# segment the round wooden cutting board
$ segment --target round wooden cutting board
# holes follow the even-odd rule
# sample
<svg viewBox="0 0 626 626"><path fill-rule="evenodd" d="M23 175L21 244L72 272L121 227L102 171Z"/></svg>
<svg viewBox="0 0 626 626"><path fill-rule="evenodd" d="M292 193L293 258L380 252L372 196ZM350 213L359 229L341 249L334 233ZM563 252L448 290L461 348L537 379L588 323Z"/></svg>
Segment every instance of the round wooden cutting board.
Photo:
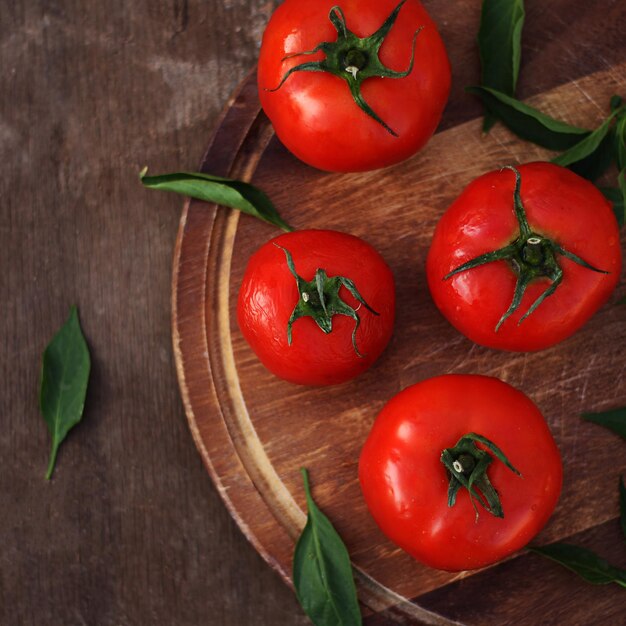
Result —
<svg viewBox="0 0 626 626"><path fill-rule="evenodd" d="M624 294L623 284L609 303L575 336L552 349L532 354L501 353L471 344L445 321L429 298L423 263L435 224L447 206L474 177L503 165L548 158L550 153L517 139L499 125L486 137L481 136L481 118L465 121L458 102L444 120L444 127L418 156L392 169L344 176L316 171L297 161L280 145L258 103L255 80L251 74L229 104L211 140L201 171L251 181L268 193L285 219L297 228L334 228L361 236L381 252L393 270L398 287L398 313L393 340L380 360L356 381L330 388L303 388L279 380L266 371L244 341L236 324L236 296L247 260L259 246L279 233L276 229L233 211L194 201L185 204L175 251L173 285L173 337L181 391L193 436L206 465L229 510L254 547L290 584L293 544L305 522L305 505L299 467L309 468L314 496L346 543L354 563L361 602L369 624L561 624L617 623L625 605L618 586L592 587L558 566L526 552L483 571L452 574L423 567L386 540L368 514L357 482L359 451L379 410L392 395L414 382L442 373L476 373L500 377L529 395L544 412L561 451L565 467L564 488L556 513L536 541L539 545L562 539L589 547L615 561L623 547L618 525L617 478L626 471L624 443L609 431L581 420L578 414L626 404L625 358L626 312L616 301ZM545 91L529 102L578 126L598 125L614 92L626 95L626 63L622 62Z"/></svg>

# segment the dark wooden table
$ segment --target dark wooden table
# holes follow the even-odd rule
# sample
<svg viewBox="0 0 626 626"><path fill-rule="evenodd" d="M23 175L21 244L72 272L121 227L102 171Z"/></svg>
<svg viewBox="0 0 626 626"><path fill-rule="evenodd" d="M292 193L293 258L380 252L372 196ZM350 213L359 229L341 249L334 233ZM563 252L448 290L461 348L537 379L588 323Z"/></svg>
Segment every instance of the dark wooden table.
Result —
<svg viewBox="0 0 626 626"><path fill-rule="evenodd" d="M219 499L193 444L178 394L170 337L171 254L183 200L142 189L137 174L146 163L153 172L197 168L211 127L232 91L254 64L263 29L277 2L260 0L137 0L131 3L66 0L0 0L0 157L4 170L0 180L0 330L3 428L0 443L0 624L51 625L295 625L308 623L290 591L246 542ZM520 96L526 97L624 61L623 27L626 20L625 3L608 0L528 0ZM84 420L61 449L53 481L44 481L50 438L37 407L40 354L73 305L77 303L94 361ZM478 23L479 1L425 1L440 26L454 66L454 86L443 124L445 128L479 115L480 109L462 90L479 78L474 40Z"/></svg>

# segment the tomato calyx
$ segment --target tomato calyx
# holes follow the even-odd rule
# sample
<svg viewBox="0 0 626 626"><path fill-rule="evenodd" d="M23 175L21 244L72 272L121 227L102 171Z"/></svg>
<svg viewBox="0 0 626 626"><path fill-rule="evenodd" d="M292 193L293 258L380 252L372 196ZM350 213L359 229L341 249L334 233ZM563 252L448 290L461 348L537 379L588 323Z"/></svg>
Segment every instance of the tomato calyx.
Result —
<svg viewBox="0 0 626 626"><path fill-rule="evenodd" d="M502 451L492 442L488 439L475 433L468 433L459 439L454 447L444 449L441 455L441 461L448 472L450 480L448 490L448 507L455 506L457 494L461 487L465 487L468 491L477 521L479 516L476 501L487 511L496 517L503 518L504 514L498 493L491 483L487 475L487 469L494 459L488 452L478 447L476 441L482 444L489 450L514 473L521 477L521 473L512 465Z"/></svg>
<svg viewBox="0 0 626 626"><path fill-rule="evenodd" d="M348 316L355 320L355 324L352 334L352 343L358 358L363 356L358 350L356 342L356 334L360 324L360 318L356 310L341 299L339 291L343 285L356 300L374 315L380 315L375 310L371 308L361 295L351 279L341 276L335 276L329 277L324 269L318 268L312 281L307 281L300 277L296 271L291 253L285 248L277 244L273 244L284 251L289 269L296 280L299 296L298 301L291 315L287 325L288 345L292 344L292 327L294 322L301 317L312 317L322 331L328 335L332 330L332 317L337 314Z"/></svg>
<svg viewBox="0 0 626 626"><path fill-rule="evenodd" d="M519 321L518 326L537 309L546 298L555 293L563 278L563 272L558 261L558 255L563 256L589 270L605 274L610 273L593 266L575 254L565 249L552 239L532 230L529 225L521 198L521 174L514 166L504 166L515 173L514 211L519 227L519 233L516 239L502 248L478 256L460 265L444 276L443 280L447 280L457 274L491 262L502 260L507 261L517 276L512 302L498 322L495 328L496 333L502 325L519 307L528 285L535 279L547 278L552 282L533 303Z"/></svg>
<svg viewBox="0 0 626 626"><path fill-rule="evenodd" d="M365 79L374 77L391 78L404 78L411 73L414 63L416 39L423 26L414 33L410 63L406 71L400 72L394 71L382 64L378 55L381 46L395 22L399 12L407 0L402 0L377 31L368 37L360 38L348 29L343 11L339 6L332 7L328 17L337 31L337 40L333 42L322 42L313 49L288 55L282 61L295 57L323 52L327 57L319 61L301 63L286 72L278 86L267 91L277 91L294 72L301 71L330 73L346 81L356 104L368 115L383 126L392 136L399 136L375 112L364 99L361 92L361 85Z"/></svg>

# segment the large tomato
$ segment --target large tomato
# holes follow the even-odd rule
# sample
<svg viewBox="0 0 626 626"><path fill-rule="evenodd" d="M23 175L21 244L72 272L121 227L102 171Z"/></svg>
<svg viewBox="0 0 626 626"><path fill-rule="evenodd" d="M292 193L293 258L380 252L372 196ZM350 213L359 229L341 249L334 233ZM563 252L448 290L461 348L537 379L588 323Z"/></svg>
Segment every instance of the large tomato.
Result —
<svg viewBox="0 0 626 626"><path fill-rule="evenodd" d="M237 312L240 329L253 350L268 369L281 378L295 383L307 385L324 385L341 383L362 373L378 358L391 338L395 314L395 289L393 275L381 255L367 243L353 235L327 230L303 230L282 235L264 244L249 260L239 293Z"/></svg>
<svg viewBox="0 0 626 626"><path fill-rule="evenodd" d="M453 571L478 568L495 562L525 546L547 522L559 497L562 480L562 465L557 447L539 410L524 394L495 378L472 375L448 375L429 379L405 389L389 401L378 416L362 450L359 465L359 478L367 506L381 529L390 539L418 560L432 567ZM473 471L479 471L481 464L486 464L487 485L481 476L473 476L475 493L473 505L467 488L461 486L450 503L450 485L457 489L459 484L452 471L458 472L468 482ZM485 503L487 494L492 504L490 512L477 501L480 497ZM462 439L471 432L479 438Z"/></svg>
<svg viewBox="0 0 626 626"><path fill-rule="evenodd" d="M621 269L621 252L618 225L609 203L593 184L566 169L550 163L538 162L488 173L473 181L449 208L438 223L427 259L428 284L435 303L450 323L473 341L489 347L517 351L531 351L546 348L568 337L578 329L606 302L619 281Z"/></svg>
<svg viewBox="0 0 626 626"><path fill-rule="evenodd" d="M279 138L288 149L306 163L324 170L345 172L376 169L404 160L420 149L429 139L437 127L449 94L451 75L446 51L434 23L418 0L312 0L286 0L273 14L263 37L258 67L258 84L261 103ZM314 49L323 42L332 45L311 55L300 54ZM294 71L282 82L291 68L307 63L303 71ZM360 106L353 95L360 90L362 101ZM384 23L389 27L386 34L379 30ZM378 31L380 38L366 39Z"/></svg>

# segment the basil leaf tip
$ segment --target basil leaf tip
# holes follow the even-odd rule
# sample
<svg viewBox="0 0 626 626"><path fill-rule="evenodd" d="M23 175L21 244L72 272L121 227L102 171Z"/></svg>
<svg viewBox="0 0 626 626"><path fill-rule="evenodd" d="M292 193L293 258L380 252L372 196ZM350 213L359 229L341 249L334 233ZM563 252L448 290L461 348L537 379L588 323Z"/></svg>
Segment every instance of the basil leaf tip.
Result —
<svg viewBox="0 0 626 626"><path fill-rule="evenodd" d="M622 105L623 101L622 97L616 94L611 97L610 104L611 110L615 110L620 108Z"/></svg>
<svg viewBox="0 0 626 626"><path fill-rule="evenodd" d="M619 99L619 104L614 109L617 113L618 118L615 127L614 157L619 171L618 178L618 184L619 200L614 203L614 211L618 217L618 221L622 226L626 220L626 112L623 108L619 113L619 108L623 102L619 96L614 96L614 99Z"/></svg>
<svg viewBox="0 0 626 626"><path fill-rule="evenodd" d="M563 153L552 159L553 163L569 168L576 173L590 180L595 180L609 167L612 157L612 149L614 142L614 134L611 128L611 123L618 111L614 111L600 126Z"/></svg>
<svg viewBox="0 0 626 626"><path fill-rule="evenodd" d="M362 622L349 554L344 544L329 520L321 511L312 498L307 469L301 468L308 511L306 524L296 544L293 561L293 580L298 600L305 612L316 626L360 626Z"/></svg>
<svg viewBox="0 0 626 626"><path fill-rule="evenodd" d="M613 160L617 161L618 169L623 169L624 165L621 164L622 157L626 158L626 150L621 147L626 140L623 136L626 132L626 122L624 118L625 109L622 105L622 98L614 95L610 103L611 112L602 124L585 137L578 143L553 159L553 163L569 168L581 176L593 181L605 172ZM614 128L611 127L615 118L617 121Z"/></svg>
<svg viewBox="0 0 626 626"><path fill-rule="evenodd" d="M618 220L619 225L623 226L626 221L626 164L618 175L618 181L619 191L621 192L621 196L614 205L614 211Z"/></svg>
<svg viewBox="0 0 626 626"><path fill-rule="evenodd" d="M615 159L619 170L623 171L626 167L626 114L618 115L618 120L615 129Z"/></svg>
<svg viewBox="0 0 626 626"><path fill-rule="evenodd" d="M588 549L565 543L556 543L541 547L530 547L531 551L556 562L577 574L589 583L600 585L614 583L626 588L626 571L611 565L605 560Z"/></svg>
<svg viewBox="0 0 626 626"><path fill-rule="evenodd" d="M76 305L72 306L67 320L48 345L43 353L39 399L40 409L52 437L52 447L46 477L49 481L54 470L59 447L69 432L82 418L91 364L89 350L80 326Z"/></svg>
<svg viewBox="0 0 626 626"><path fill-rule="evenodd" d="M605 427L611 430L622 437L626 439L626 407L622 407L602 412L594 413L583 413L582 416L586 421L589 421Z"/></svg>
<svg viewBox="0 0 626 626"><path fill-rule="evenodd" d="M235 209L278 227L287 232L293 231L292 227L284 221L267 195L261 190L246 182L197 172L183 172L171 173L155 176L147 176L147 167L140 172L140 179L143 185L148 188L172 192Z"/></svg>
<svg viewBox="0 0 626 626"><path fill-rule="evenodd" d="M613 211L617 220L619 226L622 227L626 221L626 183L624 189L609 187L598 187L608 201L612 204ZM618 176L618 182L624 181L624 172L620 172L621 181Z"/></svg>

